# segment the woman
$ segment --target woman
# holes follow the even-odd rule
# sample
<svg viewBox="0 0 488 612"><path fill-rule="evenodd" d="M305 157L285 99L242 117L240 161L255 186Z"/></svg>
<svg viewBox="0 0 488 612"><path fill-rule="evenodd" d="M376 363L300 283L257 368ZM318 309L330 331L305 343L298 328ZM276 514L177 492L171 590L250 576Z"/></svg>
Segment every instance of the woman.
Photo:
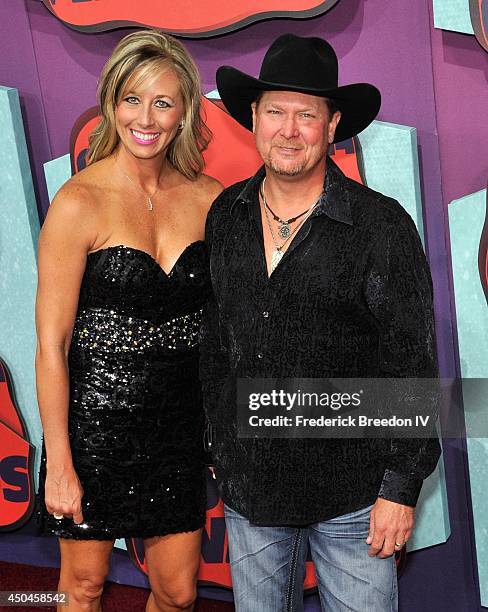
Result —
<svg viewBox="0 0 488 612"><path fill-rule="evenodd" d="M151 592L146 611L192 610L200 552L201 529L205 519L205 475L202 451L202 413L198 371L197 337L202 306L209 292L208 262L204 242L204 223L209 206L221 190L221 184L201 173L208 131L200 119L200 84L197 69L184 47L172 37L150 30L129 34L117 46L102 72L98 93L103 119L90 138L89 165L61 188L50 207L39 241L39 281L36 310L38 341L36 361L39 405L45 435L40 478L40 493L46 503L41 512L43 531L60 537L61 563L59 590L70 592L70 610L100 610L100 599L115 538L144 537Z"/></svg>

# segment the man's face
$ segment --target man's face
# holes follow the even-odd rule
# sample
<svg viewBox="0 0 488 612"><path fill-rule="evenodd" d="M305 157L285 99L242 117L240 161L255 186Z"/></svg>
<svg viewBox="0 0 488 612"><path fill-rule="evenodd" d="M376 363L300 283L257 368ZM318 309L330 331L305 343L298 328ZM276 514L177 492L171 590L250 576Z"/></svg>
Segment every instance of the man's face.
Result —
<svg viewBox="0 0 488 612"><path fill-rule="evenodd" d="M333 139L340 116L340 111L330 117L325 99L317 96L294 92L282 91L270 91L264 93L258 103L252 103L253 125L257 148L267 168L279 175L291 177L305 175L317 167L325 158L330 143Z"/></svg>

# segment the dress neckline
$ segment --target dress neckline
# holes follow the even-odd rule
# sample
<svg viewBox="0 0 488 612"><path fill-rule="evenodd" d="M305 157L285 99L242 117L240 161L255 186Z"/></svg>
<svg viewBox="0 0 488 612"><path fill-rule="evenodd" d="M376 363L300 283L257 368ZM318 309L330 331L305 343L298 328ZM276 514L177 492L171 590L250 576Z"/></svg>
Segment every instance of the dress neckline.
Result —
<svg viewBox="0 0 488 612"><path fill-rule="evenodd" d="M159 269L162 274L168 278L170 278L176 267L185 254L194 246L200 244L204 244L205 240L197 240L188 244L183 250L171 268L168 273L151 254L141 249L122 244L114 245L102 248L88 253L87 257L106 251L121 249L122 248L141 254L147 258Z"/></svg>

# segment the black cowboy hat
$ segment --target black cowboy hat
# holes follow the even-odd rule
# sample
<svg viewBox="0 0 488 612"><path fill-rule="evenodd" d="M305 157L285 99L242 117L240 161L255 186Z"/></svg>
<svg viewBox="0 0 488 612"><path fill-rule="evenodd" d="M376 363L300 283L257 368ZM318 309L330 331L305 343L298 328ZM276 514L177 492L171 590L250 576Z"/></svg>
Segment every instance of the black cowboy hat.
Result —
<svg viewBox="0 0 488 612"><path fill-rule="evenodd" d="M260 92L269 91L294 91L333 99L342 115L335 134L334 142L340 142L357 134L367 127L377 115L381 104L381 95L377 88L370 84L362 83L338 86L338 61L333 47L323 39L315 37L305 38L290 34L283 34L272 43L263 60L258 80L230 66L221 66L217 72L217 86L222 100L230 115L248 130L252 130L252 118L251 103L255 101Z"/></svg>

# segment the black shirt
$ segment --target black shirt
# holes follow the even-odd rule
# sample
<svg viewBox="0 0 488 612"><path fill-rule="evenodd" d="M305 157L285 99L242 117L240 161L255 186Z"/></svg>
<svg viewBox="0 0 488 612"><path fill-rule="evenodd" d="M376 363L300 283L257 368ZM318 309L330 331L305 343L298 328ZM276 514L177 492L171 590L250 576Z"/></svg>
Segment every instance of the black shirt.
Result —
<svg viewBox="0 0 488 612"><path fill-rule="evenodd" d="M212 205L207 221L206 232L214 297L206 309L201 341L201 374L207 418L211 426L216 475L224 502L257 525L306 525L351 512L374 502L377 496L414 507L424 478L432 472L440 455L438 439L245 439L237 437L235 386L237 377L261 378L272 377L330 378L365 377L435 377L437 372L430 272L416 228L411 218L396 201L348 179L328 157L323 193L315 210L299 230L275 271L268 277L265 260L258 190L266 171L262 167L254 177L225 189Z"/></svg>

